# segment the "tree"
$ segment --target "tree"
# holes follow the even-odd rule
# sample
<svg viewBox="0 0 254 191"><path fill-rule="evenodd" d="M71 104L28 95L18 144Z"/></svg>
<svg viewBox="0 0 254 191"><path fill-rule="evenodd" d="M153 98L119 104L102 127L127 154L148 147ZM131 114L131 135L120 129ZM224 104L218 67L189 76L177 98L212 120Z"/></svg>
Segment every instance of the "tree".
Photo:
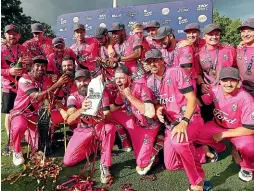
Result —
<svg viewBox="0 0 254 191"><path fill-rule="evenodd" d="M223 30L223 32L221 36L221 42L223 42L231 44L235 46L237 46L241 41L240 32L237 28L241 25L241 21L240 19L236 19L234 20L230 18L223 15L222 17L216 8L213 13L213 21L214 23L219 25Z"/></svg>
<svg viewBox="0 0 254 191"><path fill-rule="evenodd" d="M21 4L20 0L2 0L1 3L1 11L2 13L1 18L2 16L1 35L3 36L5 26L12 23L20 27L21 35L20 43L22 43L27 40L32 38L33 36L31 32L31 24L39 22L39 21L34 20L29 16L23 14L23 8L20 6ZM41 22L46 30L45 33L46 36L55 37L54 33L49 25L45 23Z"/></svg>

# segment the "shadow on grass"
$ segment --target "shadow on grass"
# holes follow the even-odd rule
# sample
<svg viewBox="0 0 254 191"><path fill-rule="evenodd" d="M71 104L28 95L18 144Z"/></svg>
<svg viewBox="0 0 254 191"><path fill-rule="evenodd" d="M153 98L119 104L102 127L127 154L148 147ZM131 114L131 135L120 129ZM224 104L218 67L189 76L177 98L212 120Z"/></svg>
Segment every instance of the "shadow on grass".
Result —
<svg viewBox="0 0 254 191"><path fill-rule="evenodd" d="M234 163L231 163L225 170L215 176L213 176L210 180L213 184L213 186L218 186L226 182L226 181L229 177L233 176L238 173L240 168L239 167L239 166ZM226 188L225 191L227 190Z"/></svg>

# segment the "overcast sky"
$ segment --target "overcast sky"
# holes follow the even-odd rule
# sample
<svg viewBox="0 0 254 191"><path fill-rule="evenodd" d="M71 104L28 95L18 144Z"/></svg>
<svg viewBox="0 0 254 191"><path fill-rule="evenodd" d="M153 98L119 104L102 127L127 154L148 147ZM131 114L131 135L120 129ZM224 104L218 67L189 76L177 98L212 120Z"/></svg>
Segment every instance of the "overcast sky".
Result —
<svg viewBox="0 0 254 191"><path fill-rule="evenodd" d="M108 8L112 8L112 4L113 0L21 0L22 4L21 5L25 14L30 16L34 19L39 21L44 22L52 26L53 30L57 29L56 28L56 23L58 16L68 13L99 9ZM247 18L254 17L254 13L253 9L254 5L254 0L213 0L214 8L218 9L220 13L226 16L233 18L239 18L243 20ZM167 2L167 0L122 0L118 0L119 6L128 6L144 4L155 3ZM168 0L169 1L178 1L176 0Z"/></svg>

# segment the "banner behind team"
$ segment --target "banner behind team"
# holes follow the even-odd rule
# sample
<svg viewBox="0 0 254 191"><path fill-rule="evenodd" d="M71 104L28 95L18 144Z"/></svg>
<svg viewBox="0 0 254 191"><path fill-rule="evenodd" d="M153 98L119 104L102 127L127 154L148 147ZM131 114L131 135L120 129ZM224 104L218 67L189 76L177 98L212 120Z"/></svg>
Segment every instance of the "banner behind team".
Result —
<svg viewBox="0 0 254 191"><path fill-rule="evenodd" d="M100 26L110 28L110 25L114 22L119 22L125 24L127 33L130 33L130 28L134 22L139 22L144 24L151 20L156 20L160 22L161 26L169 26L173 28L175 33L176 38L186 38L183 30L185 26L189 23L195 22L200 24L201 28L208 24L212 23L212 16L213 6L211 0L182 0L184 1L169 2L126 7L112 8L88 11L60 15L57 20L57 36L63 37L69 46L74 43L73 34L73 25L76 23L80 23L85 25L87 32L87 36L92 36L95 34L96 28Z"/></svg>

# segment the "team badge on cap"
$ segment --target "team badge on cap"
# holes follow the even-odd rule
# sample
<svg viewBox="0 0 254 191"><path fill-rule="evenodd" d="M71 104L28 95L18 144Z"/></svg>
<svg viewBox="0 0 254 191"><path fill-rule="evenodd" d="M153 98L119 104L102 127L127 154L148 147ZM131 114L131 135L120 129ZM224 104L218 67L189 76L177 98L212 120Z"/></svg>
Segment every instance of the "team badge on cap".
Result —
<svg viewBox="0 0 254 191"><path fill-rule="evenodd" d="M233 104L232 106L232 110L235 111L237 110L237 104Z"/></svg>

